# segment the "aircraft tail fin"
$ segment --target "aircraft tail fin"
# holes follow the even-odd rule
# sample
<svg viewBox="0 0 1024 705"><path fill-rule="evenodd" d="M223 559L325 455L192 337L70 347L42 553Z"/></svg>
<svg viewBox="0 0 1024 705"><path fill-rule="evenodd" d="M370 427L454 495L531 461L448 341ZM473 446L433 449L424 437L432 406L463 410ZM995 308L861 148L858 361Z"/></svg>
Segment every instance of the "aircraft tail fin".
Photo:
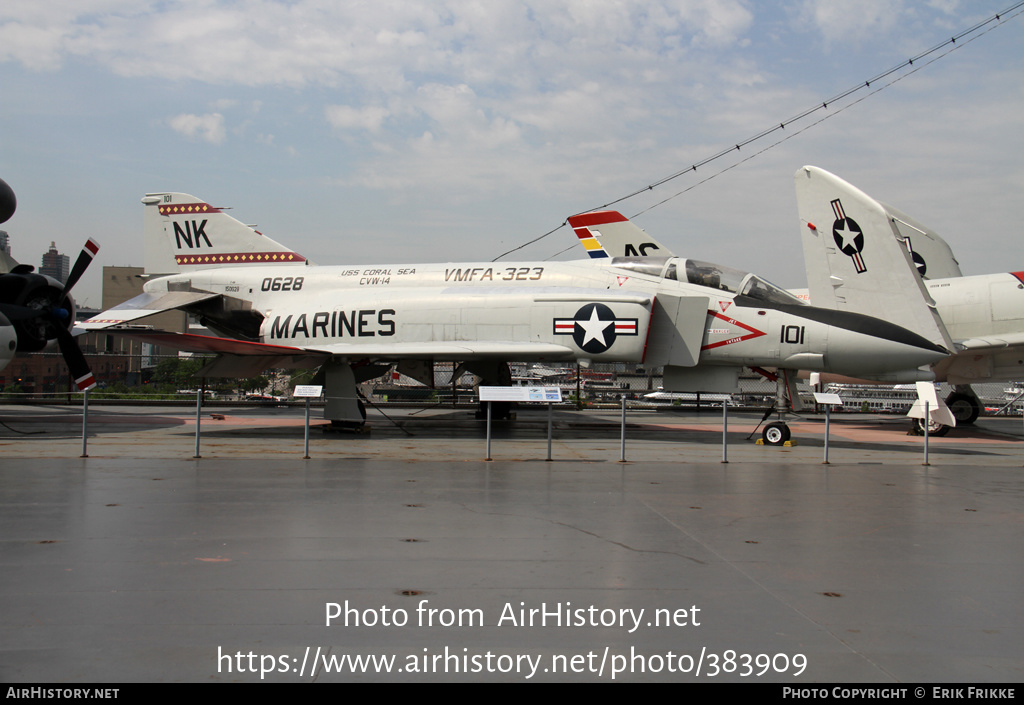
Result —
<svg viewBox="0 0 1024 705"><path fill-rule="evenodd" d="M828 172L812 166L806 166L797 171L795 178L798 207L811 303L816 306L865 314L891 322L921 335L937 345L953 351L953 344L912 260L912 256L886 210L880 203L850 184Z"/></svg>
<svg viewBox="0 0 1024 705"><path fill-rule="evenodd" d="M908 250L923 279L942 279L963 277L962 273L950 247L935 231L888 204L879 203L885 210L894 229Z"/></svg>
<svg viewBox="0 0 1024 705"><path fill-rule="evenodd" d="M226 214L223 209L212 206L193 196L181 193L149 193L142 200L144 205L145 269L147 274L170 274L226 265L306 265L306 258Z"/></svg>
<svg viewBox="0 0 1024 705"><path fill-rule="evenodd" d="M619 212L609 210L584 213L569 217L568 222L591 258L658 256L675 256L669 249L657 241Z"/></svg>

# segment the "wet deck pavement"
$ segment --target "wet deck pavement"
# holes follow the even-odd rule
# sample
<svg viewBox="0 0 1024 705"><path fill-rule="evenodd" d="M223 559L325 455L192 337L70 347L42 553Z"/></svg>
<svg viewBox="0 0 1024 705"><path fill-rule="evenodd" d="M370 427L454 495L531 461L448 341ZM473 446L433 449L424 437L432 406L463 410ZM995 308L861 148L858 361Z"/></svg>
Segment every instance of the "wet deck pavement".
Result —
<svg viewBox="0 0 1024 705"><path fill-rule="evenodd" d="M5 607L0 633L0 676L5 682L261 681L692 681L1008 683L1024 678L1024 611L1019 602L1024 578L1024 434L1021 419L982 419L977 428L930 441L930 466L923 466L922 438L906 436L907 421L861 416L833 418L829 466L822 465L822 420L793 421L796 448L761 447L743 440L760 417L730 416L728 465L721 462L721 417L715 413L631 412L627 417L626 463L620 463L618 412L556 412L552 463L546 462L546 413L537 409L493 429L492 462L484 462L484 425L465 411L397 412L399 427L373 415L370 435L312 434L310 460L303 460L302 409L207 409L201 424L201 459L194 459L194 415L188 408L92 407L87 459L81 453L80 408L0 406L0 593Z"/></svg>

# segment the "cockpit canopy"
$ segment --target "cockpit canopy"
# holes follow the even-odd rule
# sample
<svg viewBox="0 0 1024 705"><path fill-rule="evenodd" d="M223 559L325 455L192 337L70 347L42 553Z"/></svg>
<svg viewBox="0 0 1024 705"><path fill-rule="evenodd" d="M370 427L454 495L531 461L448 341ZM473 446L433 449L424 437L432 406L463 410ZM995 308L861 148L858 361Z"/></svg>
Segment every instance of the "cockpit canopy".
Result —
<svg viewBox="0 0 1024 705"><path fill-rule="evenodd" d="M699 260L663 257L618 257L612 259L611 266L645 275L669 280L684 281L692 284L746 296L763 301L784 304L806 305L806 303L777 286L751 273Z"/></svg>

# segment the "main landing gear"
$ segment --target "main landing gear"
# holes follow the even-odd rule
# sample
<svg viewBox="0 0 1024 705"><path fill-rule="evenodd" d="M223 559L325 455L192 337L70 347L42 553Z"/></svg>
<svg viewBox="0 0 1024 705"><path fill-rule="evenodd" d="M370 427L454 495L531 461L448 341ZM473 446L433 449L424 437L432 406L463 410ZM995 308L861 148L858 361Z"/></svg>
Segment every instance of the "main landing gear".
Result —
<svg viewBox="0 0 1024 705"><path fill-rule="evenodd" d="M959 425L968 425L974 423L980 414L981 410L981 404L977 396L969 385L956 385L953 392L946 398L945 402Z"/></svg>
<svg viewBox="0 0 1024 705"><path fill-rule="evenodd" d="M981 402L970 385L955 385L954 390L946 397L945 402L958 426L963 426L973 424L979 416L982 408ZM928 435L939 437L949 434L951 426L932 421L928 426ZM912 434L917 435L924 435L924 419L915 419Z"/></svg>
<svg viewBox="0 0 1024 705"><path fill-rule="evenodd" d="M928 424L928 435L932 437L941 437L947 435L952 427L931 420ZM913 419L914 427L911 435L924 435L925 419Z"/></svg>

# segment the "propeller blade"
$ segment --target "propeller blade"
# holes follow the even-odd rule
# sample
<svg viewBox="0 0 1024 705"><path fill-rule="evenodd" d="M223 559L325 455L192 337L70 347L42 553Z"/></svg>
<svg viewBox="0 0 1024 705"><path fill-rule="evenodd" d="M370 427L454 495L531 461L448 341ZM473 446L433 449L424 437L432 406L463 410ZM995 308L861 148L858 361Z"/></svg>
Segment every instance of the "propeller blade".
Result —
<svg viewBox="0 0 1024 705"><path fill-rule="evenodd" d="M70 331L60 326L57 335L58 345L78 389L83 392L96 387L96 381L82 352Z"/></svg>
<svg viewBox="0 0 1024 705"><path fill-rule="evenodd" d="M92 261L99 249L99 245L94 239L89 238L73 267L65 284L62 292L61 299L65 296L78 281L84 273Z"/></svg>

